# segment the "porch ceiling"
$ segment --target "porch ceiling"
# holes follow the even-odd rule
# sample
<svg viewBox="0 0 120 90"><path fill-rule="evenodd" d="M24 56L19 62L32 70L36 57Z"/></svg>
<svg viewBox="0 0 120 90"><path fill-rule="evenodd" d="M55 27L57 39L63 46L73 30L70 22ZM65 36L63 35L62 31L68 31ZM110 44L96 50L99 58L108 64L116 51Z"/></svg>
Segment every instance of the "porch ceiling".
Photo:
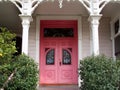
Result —
<svg viewBox="0 0 120 90"><path fill-rule="evenodd" d="M84 6L78 1L77 0L75 1L69 1L69 2L65 0L63 1L63 5L61 9L59 6L59 4L58 0L53 1L55 2L50 1L44 2L44 1L40 4L39 5L35 11L33 15L39 14L43 14L44 16L44 14L49 15L55 15L53 14L58 15L87 15L88 17L88 13Z"/></svg>
<svg viewBox="0 0 120 90"><path fill-rule="evenodd" d="M61 8L59 8L59 4L57 0L53 2L51 1L44 2L46 1L44 1L41 3L39 5L35 10L33 14L33 16L36 16L37 14L44 15L78 15L87 16L89 15L87 11L83 5L78 1L77 0L75 1L69 1L71 2L64 1L63 3L63 7ZM20 13L16 6L10 2L0 2L0 26L6 26L13 30L19 30L17 29L21 30L22 29L20 17L18 16ZM119 10L120 8L120 4L114 3L111 3L107 4L104 8L101 13L104 15L102 16L109 17L113 17L118 13L120 12Z"/></svg>
<svg viewBox="0 0 120 90"><path fill-rule="evenodd" d="M119 11L120 7L120 3L108 3L103 9L101 13L104 15L102 16L109 17L113 18L114 17L118 14L120 14L120 9Z"/></svg>
<svg viewBox="0 0 120 90"><path fill-rule="evenodd" d="M15 30L20 30L21 28L21 21L18 15L21 13L19 11L14 4L10 2L0 2L0 26L10 28L8 29Z"/></svg>

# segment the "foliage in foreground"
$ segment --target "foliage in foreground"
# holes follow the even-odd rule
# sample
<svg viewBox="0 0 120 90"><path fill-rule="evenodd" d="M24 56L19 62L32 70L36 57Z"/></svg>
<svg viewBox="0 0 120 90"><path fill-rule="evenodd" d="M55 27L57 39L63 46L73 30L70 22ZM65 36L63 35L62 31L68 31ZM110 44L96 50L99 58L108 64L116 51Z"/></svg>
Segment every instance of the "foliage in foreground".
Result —
<svg viewBox="0 0 120 90"><path fill-rule="evenodd" d="M29 57L25 55L24 54L16 57L14 57L14 53L17 51L15 46L16 44L16 42L12 40L15 38L15 34L10 33L8 29L4 28L0 28L0 57L0 88L4 88L4 90L35 90L36 88L38 78L37 76L38 72L36 62L35 64L34 60ZM11 80L8 80L8 76L9 78L13 73L13 76L9 79ZM6 82L8 83L5 83Z"/></svg>
<svg viewBox="0 0 120 90"><path fill-rule="evenodd" d="M8 80L7 79L12 72L11 66L13 55L16 51L16 49L15 45L16 45L15 41L12 40L15 38L15 34L13 34L6 28L4 28L0 27L0 89L2 87L4 82L6 81L4 80Z"/></svg>
<svg viewBox="0 0 120 90"><path fill-rule="evenodd" d="M12 33L7 28L0 28L1 31L1 33L0 33L0 56L1 56L1 58L5 58L5 57L9 59L11 59L11 57L15 52L18 52L16 51L16 46L15 45L16 45L16 42L12 40L15 38L16 35ZM6 56L7 56L7 57Z"/></svg>
<svg viewBox="0 0 120 90"><path fill-rule="evenodd" d="M37 76L38 73L37 66L34 61L34 60L27 56L23 54L23 55L18 56L13 62L13 65L12 65L15 70L15 68L17 69L14 76L13 77L11 81L10 81L5 89L6 90L35 90L37 85L38 77L37 78L38 74Z"/></svg>
<svg viewBox="0 0 120 90"><path fill-rule="evenodd" d="M81 90L119 90L120 74L120 62L117 62L110 58L108 58L104 56L89 56L91 57L86 57L85 59L80 62L80 72L81 78L83 81L81 84Z"/></svg>

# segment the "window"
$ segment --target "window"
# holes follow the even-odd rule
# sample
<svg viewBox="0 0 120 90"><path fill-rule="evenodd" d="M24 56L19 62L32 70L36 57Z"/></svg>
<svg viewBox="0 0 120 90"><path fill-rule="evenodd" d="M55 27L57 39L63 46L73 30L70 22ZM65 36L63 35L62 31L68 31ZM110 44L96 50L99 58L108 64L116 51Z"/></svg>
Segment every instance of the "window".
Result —
<svg viewBox="0 0 120 90"><path fill-rule="evenodd" d="M120 36L119 36L115 38L115 54L116 58L120 58Z"/></svg>
<svg viewBox="0 0 120 90"><path fill-rule="evenodd" d="M63 49L62 52L62 64L68 65L71 64L71 55L69 51L65 49Z"/></svg>
<svg viewBox="0 0 120 90"><path fill-rule="evenodd" d="M115 34L117 34L119 30L119 20L117 20L114 25Z"/></svg>
<svg viewBox="0 0 120 90"><path fill-rule="evenodd" d="M73 28L44 28L44 37L74 37Z"/></svg>
<svg viewBox="0 0 120 90"><path fill-rule="evenodd" d="M120 58L120 36L118 35L115 39L115 44L114 42L115 46L115 54L116 58ZM120 28L119 24L119 20L117 20L114 24L115 35L116 34L117 34L119 30L119 26Z"/></svg>
<svg viewBox="0 0 120 90"><path fill-rule="evenodd" d="M48 48L48 51L46 55L46 64L49 65L54 65L54 57L55 59L54 55L55 56L54 52L55 54L55 50L54 49L50 49L50 51ZM47 49L46 48L46 50L47 50Z"/></svg>

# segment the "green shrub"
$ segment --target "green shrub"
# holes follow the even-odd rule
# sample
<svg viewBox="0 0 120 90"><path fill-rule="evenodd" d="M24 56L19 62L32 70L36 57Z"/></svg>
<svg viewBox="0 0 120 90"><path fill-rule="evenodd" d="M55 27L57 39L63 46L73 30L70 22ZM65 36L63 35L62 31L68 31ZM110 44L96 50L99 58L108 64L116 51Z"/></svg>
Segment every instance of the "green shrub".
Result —
<svg viewBox="0 0 120 90"><path fill-rule="evenodd" d="M6 28L4 28L0 27L0 88L1 88L6 79L7 79L12 72L11 65L10 63L12 62L13 55L16 51L16 46L15 48L16 42L12 40L14 39L16 35L12 33Z"/></svg>
<svg viewBox="0 0 120 90"><path fill-rule="evenodd" d="M36 62L35 64L34 60L29 57L25 55L21 55L16 57L14 57L14 53L17 52L16 47L15 48L16 43L13 39L15 38L15 34L11 33L10 32L7 28L0 28L0 89L3 88L5 89L3 90L35 90L36 88L38 77L37 77L38 72ZM7 79L14 73L13 77L9 80Z"/></svg>
<svg viewBox="0 0 120 90"><path fill-rule="evenodd" d="M14 61L13 60L12 67L10 67L15 69L16 67L16 71L15 74L12 79L5 88L5 90L36 90L37 83L38 79L38 72L36 62L35 64L34 60L27 56L23 54L23 55L18 56Z"/></svg>
<svg viewBox="0 0 120 90"><path fill-rule="evenodd" d="M16 42L12 40L14 39L16 35L12 33L6 28L4 28L0 27L1 32L0 35L0 57L2 60L5 60L5 62L9 62L6 60L11 60L11 57L16 51L17 53L16 49L16 45L15 47L16 43ZM4 63L2 62L4 61L0 62L0 63ZM6 58L6 56L7 56L7 57ZM4 58L5 58L6 59L4 59Z"/></svg>
<svg viewBox="0 0 120 90"><path fill-rule="evenodd" d="M81 84L81 90L118 90L119 84L119 83L120 77L119 79L120 74L119 69L120 71L120 62L119 64L115 64L117 63L112 59L108 58L104 56L90 56L92 57L88 57L81 61L80 64L80 72L81 78L83 81Z"/></svg>

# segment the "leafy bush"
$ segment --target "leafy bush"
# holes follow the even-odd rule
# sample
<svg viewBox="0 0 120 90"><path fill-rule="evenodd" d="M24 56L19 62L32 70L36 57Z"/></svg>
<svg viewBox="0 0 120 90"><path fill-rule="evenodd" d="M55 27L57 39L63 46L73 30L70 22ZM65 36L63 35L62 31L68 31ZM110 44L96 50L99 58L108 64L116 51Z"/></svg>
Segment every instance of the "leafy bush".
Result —
<svg viewBox="0 0 120 90"><path fill-rule="evenodd" d="M119 64L115 64L117 63L112 59L108 58L104 56L90 56L92 57L88 57L81 61L80 64L80 72L81 78L83 81L81 84L81 90L118 90L120 77L120 62Z"/></svg>
<svg viewBox="0 0 120 90"><path fill-rule="evenodd" d="M15 74L12 79L5 88L5 90L36 90L37 83L38 79L38 75L37 75L38 73L37 66L33 59L32 59L29 57L23 54L23 55L18 56L13 62L13 64L11 68L15 68L14 69L16 68L16 70Z"/></svg>
<svg viewBox="0 0 120 90"><path fill-rule="evenodd" d="M15 41L12 40L15 38L15 34L10 33L10 31L6 28L4 28L0 27L0 87L2 87L2 86L5 81L9 76L12 72L11 68L11 64L10 64L12 61L13 55L16 51L16 49L15 45L16 45Z"/></svg>
<svg viewBox="0 0 120 90"><path fill-rule="evenodd" d="M16 49L15 44L16 46L16 42L12 40L14 39L16 35L10 32L7 28L2 28L1 26L0 31L1 29L0 38L0 55L1 57L0 58L3 60L5 57L5 60L11 60L11 57L16 51L17 53ZM3 61L1 62L2 64L3 62ZM7 61L5 61L5 62L9 62Z"/></svg>
<svg viewBox="0 0 120 90"><path fill-rule="evenodd" d="M16 43L13 39L15 38L15 34L10 33L8 29L6 28L0 28L0 89L3 88L6 90L35 90L36 88L38 78L37 75L38 72L36 62L35 64L34 60L29 57L25 55L24 54L16 57L14 57L14 53L17 52L16 47L15 48Z"/></svg>

